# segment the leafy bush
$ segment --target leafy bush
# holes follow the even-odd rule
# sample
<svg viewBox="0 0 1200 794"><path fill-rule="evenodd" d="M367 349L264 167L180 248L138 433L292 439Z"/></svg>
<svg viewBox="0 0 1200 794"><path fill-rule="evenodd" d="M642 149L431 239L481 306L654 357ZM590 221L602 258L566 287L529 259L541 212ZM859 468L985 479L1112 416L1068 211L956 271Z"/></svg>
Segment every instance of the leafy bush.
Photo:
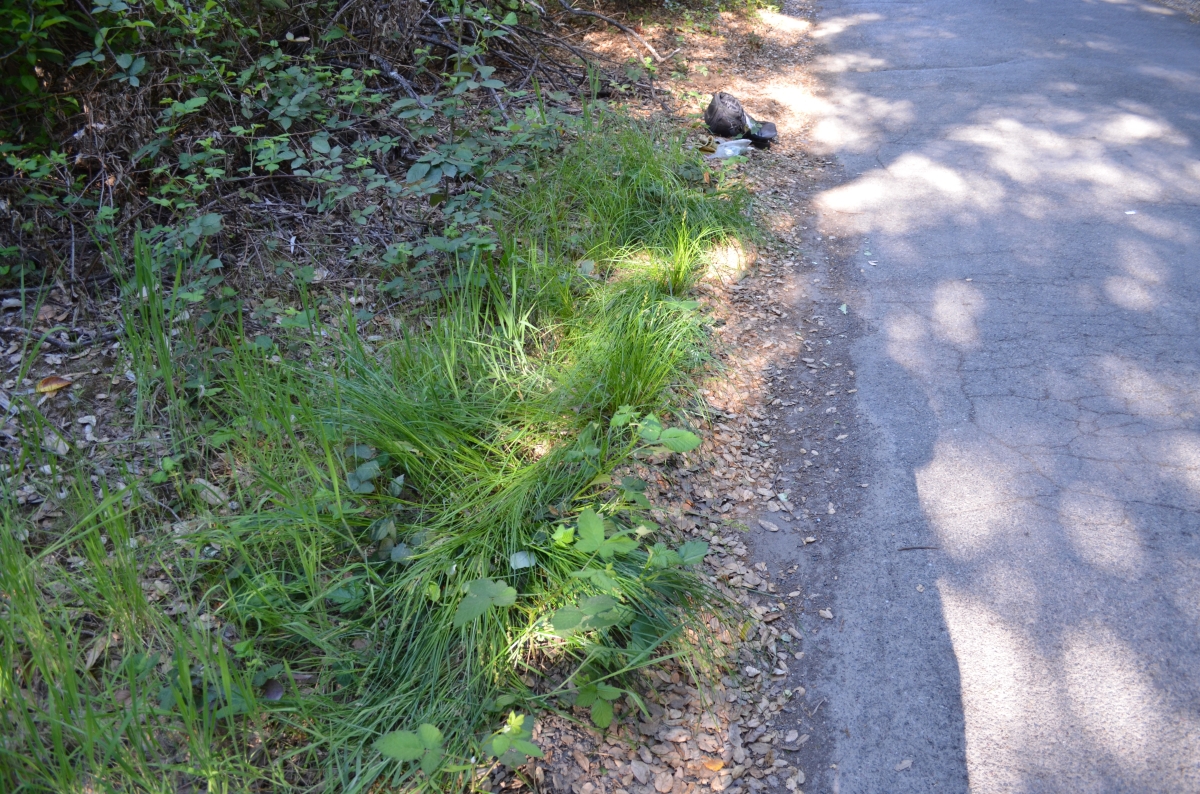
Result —
<svg viewBox="0 0 1200 794"><path fill-rule="evenodd" d="M5 172L0 187L17 223L8 258L27 266L70 262L77 274L127 261L138 229L165 237L198 215L219 216L223 227L205 248L227 274L251 260L268 260L273 267L372 270L386 281L404 272L494 247L492 184L497 175L513 172L531 152L554 150L565 92L542 93L540 80L584 81L580 64L526 76L519 87L507 87L486 60L497 53L505 64L542 33L518 22L518 14L471 0L412 0L379 8L367 4L191 3L174 0L101 0L85 15L44 0L23 9L8 10L3 34L11 43L5 87L15 111L0 143ZM42 97L66 97L67 105L29 104L30 90Z"/></svg>

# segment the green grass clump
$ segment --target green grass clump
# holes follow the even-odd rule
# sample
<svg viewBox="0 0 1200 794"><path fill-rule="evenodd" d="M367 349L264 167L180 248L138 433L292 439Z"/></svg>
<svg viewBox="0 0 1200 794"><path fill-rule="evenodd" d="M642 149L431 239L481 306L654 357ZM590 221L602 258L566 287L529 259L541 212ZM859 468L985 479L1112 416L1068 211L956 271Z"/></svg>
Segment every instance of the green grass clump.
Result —
<svg viewBox="0 0 1200 794"><path fill-rule="evenodd" d="M37 550L17 540L13 514L0 542L4 666L0 673L0 787L13 791L172 790L186 782L216 791L279 790L368 791L380 787L459 790L491 755L516 764L532 750L519 715L577 703L602 727L638 704L628 673L688 649L683 630L705 631L698 615L720 601L693 569L705 544L672 545L649 520L642 482L615 473L635 459L693 448L698 440L672 420L707 360L708 326L697 304L686 299L710 242L747 231L741 193L709 187L701 162L674 136L657 127L612 116L582 124L555 156L540 156L501 196L500 251L459 265L435 314L410 317L409 330L376 349L360 338L350 317L320 357L276 361L271 350L233 337L219 358L222 441L241 509L220 517L202 510L167 533L146 524L162 512L137 488L97 499L84 487L75 508L88 516L57 542ZM175 615L148 601L146 566L170 582ZM195 501L197 491L176 471L164 484ZM96 635L99 626L113 646L86 663ZM88 560L76 573L61 564L67 552ZM51 592L53 609L37 606Z"/></svg>

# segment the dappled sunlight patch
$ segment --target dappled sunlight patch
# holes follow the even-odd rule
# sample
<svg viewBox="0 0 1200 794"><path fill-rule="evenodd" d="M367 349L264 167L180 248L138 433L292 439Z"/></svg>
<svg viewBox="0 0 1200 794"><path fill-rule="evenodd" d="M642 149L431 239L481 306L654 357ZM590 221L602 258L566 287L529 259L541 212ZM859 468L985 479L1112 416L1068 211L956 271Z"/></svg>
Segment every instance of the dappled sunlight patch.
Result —
<svg viewBox="0 0 1200 794"><path fill-rule="evenodd" d="M1179 558L1172 562L1166 577L1166 589L1172 604L1184 618L1195 624L1200 624L1200 559Z"/></svg>
<svg viewBox="0 0 1200 794"><path fill-rule="evenodd" d="M1098 621L1089 621L1064 631L1061 674L1071 712L1079 722L1086 738L1119 760L1126 774L1141 775L1148 782L1156 772L1147 761L1156 754L1151 744L1173 734L1186 733L1188 724L1195 722L1171 709L1146 673L1145 661L1130 647L1129 640ZM1195 734L1176 748L1179 758L1198 757ZM1168 720L1177 723L1174 731L1168 725Z"/></svg>
<svg viewBox="0 0 1200 794"><path fill-rule="evenodd" d="M884 15L874 12L865 12L856 14L840 16L826 19L819 23L812 34L814 38L826 38L839 35L859 25L885 20Z"/></svg>
<svg viewBox="0 0 1200 794"><path fill-rule="evenodd" d="M1157 303L1153 295L1144 282L1127 276L1110 276L1104 280L1104 292L1114 304L1126 309L1138 311L1147 311L1153 309Z"/></svg>
<svg viewBox="0 0 1200 794"><path fill-rule="evenodd" d="M1164 475L1187 487L1195 497L1200 498L1200 434L1192 431L1177 431L1160 443L1155 450L1156 456L1163 461ZM1195 413L1185 413L1185 418L1195 418Z"/></svg>
<svg viewBox="0 0 1200 794"><path fill-rule="evenodd" d="M813 30L813 24L808 20L784 14L769 9L765 9L758 12L758 18L765 30L766 35L776 46L785 47L791 47L801 42L805 36Z"/></svg>
<svg viewBox="0 0 1200 794"><path fill-rule="evenodd" d="M1059 502L1058 518L1074 551L1083 561L1105 573L1124 578L1138 577L1145 569L1146 555L1138 528L1127 513L1122 503L1103 493L1098 493L1095 487L1089 488L1077 484L1061 496Z"/></svg>
<svg viewBox="0 0 1200 794"><path fill-rule="evenodd" d="M910 102L888 100L859 92L851 92L839 98L836 103L823 99L814 102L813 114L816 119L811 133L814 143L825 151L845 151L858 152L869 151L877 146L878 127L902 127L913 120L913 109Z"/></svg>
<svg viewBox="0 0 1200 794"><path fill-rule="evenodd" d="M1029 508L1013 490L1019 469L1015 460L980 445L940 439L935 445L930 463L916 470L915 477L920 503L932 527L950 556L959 560L972 560L1004 539L1013 528L1021 526Z"/></svg>
<svg viewBox="0 0 1200 794"><path fill-rule="evenodd" d="M720 284L727 284L736 282L753 266L757 258L757 250L753 245L744 243L736 239L731 239L711 247L705 256L707 263L704 273L704 278Z"/></svg>
<svg viewBox="0 0 1200 794"><path fill-rule="evenodd" d="M1145 140L1161 140L1176 146L1187 146L1189 142L1186 136L1174 129L1164 121L1130 113L1124 113L1101 123L1098 136L1107 143L1119 145L1135 144Z"/></svg>
<svg viewBox="0 0 1200 794"><path fill-rule="evenodd" d="M898 310L888 316L885 322L885 331L887 338L887 347L890 357L906 369L915 374L929 374L932 366L927 343L928 329L925 319L912 310Z"/></svg>
<svg viewBox="0 0 1200 794"><path fill-rule="evenodd" d="M990 178L962 174L923 155L909 152L902 155L890 164L886 171L877 170L823 193L818 200L818 205L827 211L852 216L849 220L861 234L879 231L900 234L942 223L947 216L954 217L961 223L976 223L982 217L1000 208L1006 197L1006 189Z"/></svg>
<svg viewBox="0 0 1200 794"><path fill-rule="evenodd" d="M1030 731L1036 711L1035 702L1044 708L1054 702L1044 698L1045 666L1042 660L1030 654L1031 641L1025 632L1013 626L972 592L941 578L937 583L943 611L958 664L964 716L968 767L986 775L992 790L1021 790L1025 756L1032 749ZM1007 738L1002 742L986 741L998 732Z"/></svg>
<svg viewBox="0 0 1200 794"><path fill-rule="evenodd" d="M1099 370L1099 380L1108 394L1120 402L1124 411L1131 415L1152 418L1167 418L1176 415L1187 407L1196 410L1199 397L1167 382L1152 373L1141 364L1115 354L1107 354L1100 359Z"/></svg>
<svg viewBox="0 0 1200 794"><path fill-rule="evenodd" d="M1151 785L1157 773L1147 762L1159 752L1151 743L1167 739L1170 755L1181 759L1197 757L1197 726L1195 718L1176 709L1148 674L1146 660L1140 657L1128 638L1096 619L1060 628L1058 651L1039 647L1033 632L1004 617L997 604L997 588L1012 590L1032 586L1008 570L995 578L985 578L988 588L965 588L941 578L937 586L958 665L966 730L967 761L973 779L986 780L989 790L1021 790L1028 775L1039 771L1046 754L1065 745L1093 765L1106 756L1120 763L1122 771ZM1028 626L1033 624L1037 609L1025 610Z"/></svg>
<svg viewBox="0 0 1200 794"><path fill-rule="evenodd" d="M978 321L986 306L986 302L980 290L972 285L961 281L942 281L935 290L932 312L932 319L935 332L944 340L960 348L976 347L979 343Z"/></svg>

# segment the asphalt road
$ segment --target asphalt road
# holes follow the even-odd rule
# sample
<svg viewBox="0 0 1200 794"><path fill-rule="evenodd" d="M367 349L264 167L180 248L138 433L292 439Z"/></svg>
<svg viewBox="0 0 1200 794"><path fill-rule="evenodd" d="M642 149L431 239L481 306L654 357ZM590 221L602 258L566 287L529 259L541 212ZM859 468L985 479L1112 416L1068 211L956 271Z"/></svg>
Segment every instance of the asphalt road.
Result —
<svg viewBox="0 0 1200 794"><path fill-rule="evenodd" d="M1130 0L914 0L889 3L824 0L818 33L828 51L818 67L828 89L812 143L839 158L847 179L818 196L824 227L856 235L843 267L854 279L860 334L853 347L867 489L859 518L841 534L833 595L839 630L825 633L827 719L836 738L824 768L810 770L809 792L1200 792L1200 28L1156 5Z"/></svg>

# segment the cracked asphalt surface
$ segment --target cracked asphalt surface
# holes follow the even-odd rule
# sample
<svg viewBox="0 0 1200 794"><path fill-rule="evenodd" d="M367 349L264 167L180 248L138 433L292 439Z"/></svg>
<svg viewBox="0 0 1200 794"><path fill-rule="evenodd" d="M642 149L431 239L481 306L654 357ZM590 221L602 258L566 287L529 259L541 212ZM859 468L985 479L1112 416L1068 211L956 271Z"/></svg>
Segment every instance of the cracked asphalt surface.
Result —
<svg viewBox="0 0 1200 794"><path fill-rule="evenodd" d="M809 792L1200 792L1200 28L1156 5L1128 0L911 0L907 2L825 1L816 31L827 50L818 67L827 86L812 133L814 149L838 155L846 179L814 197L825 228L847 244L831 268L842 274L858 337L852 341L864 489L853 520L840 520L826 565L837 623L820 637L822 667L811 696L826 698L829 741L808 762Z"/></svg>

